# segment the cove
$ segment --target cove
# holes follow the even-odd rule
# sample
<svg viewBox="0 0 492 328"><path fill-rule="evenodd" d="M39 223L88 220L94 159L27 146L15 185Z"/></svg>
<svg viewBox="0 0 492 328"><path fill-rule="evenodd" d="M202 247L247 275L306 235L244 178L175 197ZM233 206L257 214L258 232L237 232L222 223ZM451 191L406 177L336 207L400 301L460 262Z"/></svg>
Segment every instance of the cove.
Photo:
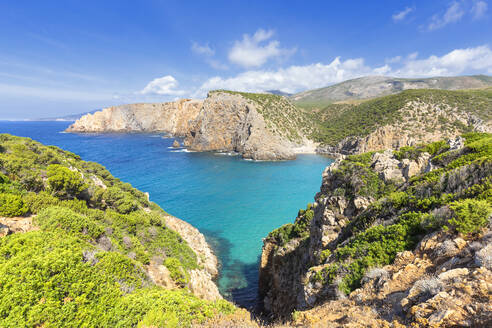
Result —
<svg viewBox="0 0 492 328"><path fill-rule="evenodd" d="M322 170L333 161L325 156L311 155L300 155L297 160L277 162L256 162L243 160L238 157L211 153L196 153L172 149L173 138L165 139L157 134L73 134L61 133L70 122L11 122L1 121L0 132L31 138L48 145L54 145L78 154L85 160L94 161L104 165L115 176L141 190L150 194L150 198L169 213L190 223L202 232L213 247L222 265L218 282L221 293L227 298L244 307L252 307L256 305L258 270L258 261L261 253L262 239L272 230L295 219L298 210L313 201L315 193L319 191Z"/></svg>

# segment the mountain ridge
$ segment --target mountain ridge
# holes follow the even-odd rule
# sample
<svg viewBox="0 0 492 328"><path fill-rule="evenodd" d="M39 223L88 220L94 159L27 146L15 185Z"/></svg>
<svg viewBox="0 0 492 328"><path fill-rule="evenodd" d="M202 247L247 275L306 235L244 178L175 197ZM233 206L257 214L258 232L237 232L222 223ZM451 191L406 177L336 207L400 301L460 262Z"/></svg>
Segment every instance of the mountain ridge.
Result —
<svg viewBox="0 0 492 328"><path fill-rule="evenodd" d="M492 86L492 76L482 75L473 75L471 76L441 77L419 78L402 78L382 76L367 76L344 81L330 86L311 90L307 90L290 96L291 100L298 105L311 106L321 106L325 104L342 101L368 99L381 96L393 94L409 89L433 89L454 90L480 88Z"/></svg>

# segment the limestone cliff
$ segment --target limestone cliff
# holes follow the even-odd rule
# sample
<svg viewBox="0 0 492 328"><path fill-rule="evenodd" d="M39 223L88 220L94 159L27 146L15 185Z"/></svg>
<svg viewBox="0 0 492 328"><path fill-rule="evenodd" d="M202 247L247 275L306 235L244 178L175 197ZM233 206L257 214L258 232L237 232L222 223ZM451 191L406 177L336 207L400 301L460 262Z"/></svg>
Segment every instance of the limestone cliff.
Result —
<svg viewBox="0 0 492 328"><path fill-rule="evenodd" d="M306 137L310 129L310 124L303 112L281 96L266 94L254 94L225 91L214 91L204 100L182 100L174 102L149 104L134 104L111 107L95 113L85 115L68 128L66 132L164 132L176 136L186 136L185 146L195 151L234 151L249 159L262 160L273 160L294 159L296 153L315 152L316 145Z"/></svg>
<svg viewBox="0 0 492 328"><path fill-rule="evenodd" d="M466 135L462 138L394 151L368 153L340 158L325 170L320 191L306 210L300 210L294 223L286 225L272 232L265 238L260 266L259 288L265 311L274 317L289 317L295 309L294 324L305 326L369 326L380 327L406 325L431 326L486 326L491 323L492 285L492 269L490 259L492 254L491 221L492 135L484 133Z"/></svg>
<svg viewBox="0 0 492 328"><path fill-rule="evenodd" d="M242 154L243 158L263 160L294 159L297 147L302 147L307 142L293 114L298 114L299 118L302 114L282 97L273 95L250 94L224 91L216 91L210 93L204 102L202 108L185 140L185 146L198 151L234 151ZM275 115L280 116L275 120Z"/></svg>
<svg viewBox="0 0 492 328"><path fill-rule="evenodd" d="M178 136L183 136L187 134L189 130L189 122L195 119L202 105L202 100L197 100L182 99L178 101L163 103L142 103L117 106L110 107L94 113L85 115L79 119L66 130L68 132L163 132Z"/></svg>

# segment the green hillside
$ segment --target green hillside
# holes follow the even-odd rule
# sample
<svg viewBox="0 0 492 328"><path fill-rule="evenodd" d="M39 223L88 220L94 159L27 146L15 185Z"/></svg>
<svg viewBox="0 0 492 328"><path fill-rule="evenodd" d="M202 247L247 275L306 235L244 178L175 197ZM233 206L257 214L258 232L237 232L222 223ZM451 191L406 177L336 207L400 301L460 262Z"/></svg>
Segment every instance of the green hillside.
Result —
<svg viewBox="0 0 492 328"><path fill-rule="evenodd" d="M164 211L148 200L145 194L113 177L104 167L96 163L83 161L76 155L53 146L45 146L30 139L1 134L0 139L0 217L33 217L35 231L10 234L0 239L0 322L2 327L121 327L152 326L181 327L213 317L220 313L233 313L236 307L226 301L208 302L193 296L186 287L190 270L198 267L196 254L178 234L166 226ZM171 277L180 288L168 291L153 284L143 268L150 260L161 261L170 271Z"/></svg>
<svg viewBox="0 0 492 328"><path fill-rule="evenodd" d="M425 89L419 90L407 90L395 95L386 96L366 101L359 104L331 104L319 110L312 110L309 115L311 121L315 124L317 131L311 135L314 140L324 144L333 145L349 136L366 136L379 127L384 125L396 123L403 119L405 115L413 115L401 109L408 103L415 101L422 102L435 107L440 107L447 105L472 114L485 121L492 121L492 88L454 91ZM458 122L452 121L447 123L456 127L462 133L469 131L469 127L463 125ZM429 124L423 121L422 125ZM442 120L448 120L444 116Z"/></svg>

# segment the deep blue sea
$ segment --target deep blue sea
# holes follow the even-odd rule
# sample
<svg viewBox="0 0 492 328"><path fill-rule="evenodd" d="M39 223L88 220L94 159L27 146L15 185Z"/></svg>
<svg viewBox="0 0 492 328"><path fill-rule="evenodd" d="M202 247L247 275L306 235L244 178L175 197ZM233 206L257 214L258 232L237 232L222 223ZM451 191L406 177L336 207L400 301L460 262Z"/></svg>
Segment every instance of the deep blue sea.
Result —
<svg viewBox="0 0 492 328"><path fill-rule="evenodd" d="M150 193L150 199L160 205L165 211L190 223L204 233L218 256L222 265L220 277L218 283L222 294L242 306L251 307L255 305L257 294L258 264L263 238L272 230L295 219L298 209L313 201L315 193L319 191L322 170L333 161L326 157L314 155L300 155L296 161L268 162L257 162L243 160L236 156L229 156L212 153L197 153L171 149L173 138L163 138L158 134L74 134L60 133L70 124L66 122L12 122L0 121L0 132L32 138L45 144L55 145L80 155L82 159L101 163L115 176L141 190Z"/></svg>

